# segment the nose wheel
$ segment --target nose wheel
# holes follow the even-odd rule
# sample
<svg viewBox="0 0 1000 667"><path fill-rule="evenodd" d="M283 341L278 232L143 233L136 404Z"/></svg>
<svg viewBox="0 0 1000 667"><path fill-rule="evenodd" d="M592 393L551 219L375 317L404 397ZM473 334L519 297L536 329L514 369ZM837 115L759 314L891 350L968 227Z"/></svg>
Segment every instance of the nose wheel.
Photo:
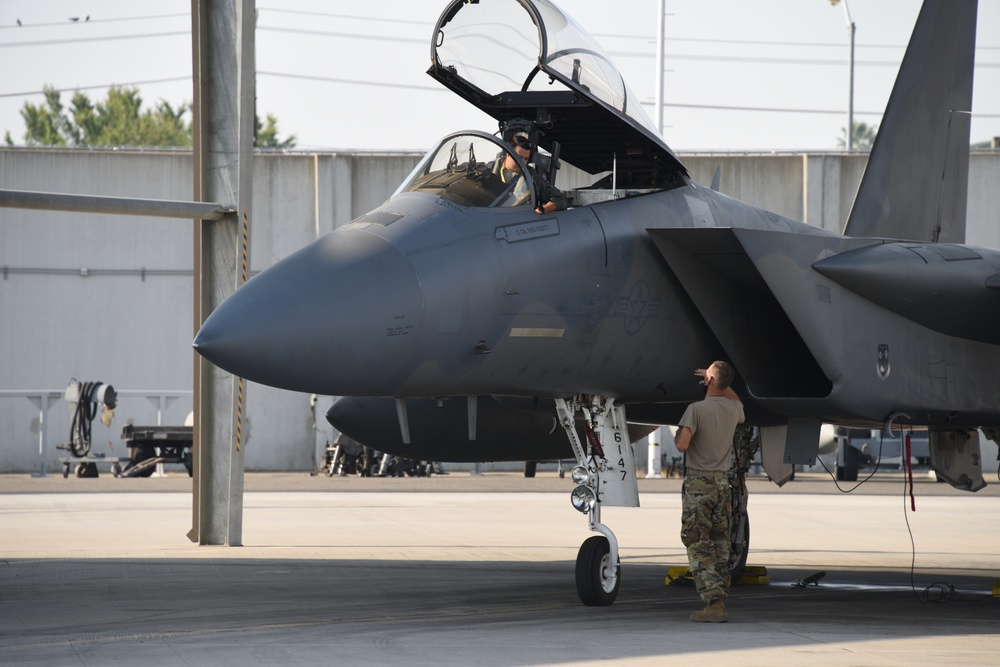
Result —
<svg viewBox="0 0 1000 667"><path fill-rule="evenodd" d="M612 559L609 540L604 535L596 535L589 538L581 545L576 562L576 587L581 602L588 606L609 606L615 601L620 587L620 562Z"/></svg>

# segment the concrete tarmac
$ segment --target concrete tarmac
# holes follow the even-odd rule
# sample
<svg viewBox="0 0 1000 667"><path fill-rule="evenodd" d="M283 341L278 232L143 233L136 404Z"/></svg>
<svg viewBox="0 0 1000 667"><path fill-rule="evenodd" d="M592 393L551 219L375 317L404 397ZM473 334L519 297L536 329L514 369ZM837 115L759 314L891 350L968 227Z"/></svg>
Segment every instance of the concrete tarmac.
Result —
<svg viewBox="0 0 1000 667"><path fill-rule="evenodd" d="M347 665L463 665L516 667L534 665L837 665L988 665L1000 663L1000 599L991 595L1000 575L1000 497L996 483L976 494L963 494L921 478L915 485L915 513L899 477L881 477L848 495L839 494L828 479L797 479L779 490L763 480L751 481L751 565L766 566L771 583L735 587L728 602L730 623L717 625L692 624L687 615L700 606L693 588L664 585L667 567L687 564L679 537L679 480L642 480L641 509L605 508L602 515L621 543L622 586L614 606L590 609L579 604L573 579L578 546L590 535L585 518L569 506L570 481L547 472L530 481L517 474L453 475L405 479L328 478L294 474L247 476L242 547L201 547L185 538L192 520L190 480L181 475L144 479L0 476L0 665ZM825 571L818 584L800 588L794 582Z"/></svg>

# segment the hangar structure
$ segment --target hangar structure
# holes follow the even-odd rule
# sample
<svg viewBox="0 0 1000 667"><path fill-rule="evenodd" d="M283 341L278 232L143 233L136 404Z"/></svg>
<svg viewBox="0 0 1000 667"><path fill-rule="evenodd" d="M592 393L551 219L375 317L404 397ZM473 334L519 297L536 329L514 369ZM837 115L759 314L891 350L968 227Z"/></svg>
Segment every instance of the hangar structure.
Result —
<svg viewBox="0 0 1000 667"><path fill-rule="evenodd" d="M253 3L250 0L194 0L193 27L194 151L70 151L70 150L0 149L0 263L5 268L0 303L5 320L0 346L6 368L3 390L56 386L82 374L139 391L140 386L190 392L194 412L196 464L194 477L193 540L202 544L238 545L242 540L242 491L244 469L303 469L316 456L316 407L311 398L256 386L250 392L238 378L233 378L203 361L190 348L190 339L208 313L256 269L263 269L306 242L372 209L393 191L420 156L412 154L254 153L252 147L254 108ZM716 165L722 165L722 191L750 203L831 230L842 226L865 165L865 154L724 155L682 156L696 182L710 183ZM973 154L970 165L969 243L1000 248L1000 196L993 185L1000 179L1000 153ZM24 421L4 414L13 408L0 403L0 423L13 425L9 434L0 430L0 469L19 466L4 442L19 441ZM248 453L250 424L253 423L254 447L270 448L259 464L253 464ZM170 393L161 389L146 390L147 397ZM172 396L175 406L185 405L182 393ZM195 225L165 219L195 219ZM153 216L140 222L130 216Z"/></svg>
<svg viewBox="0 0 1000 667"><path fill-rule="evenodd" d="M246 278L253 176L252 169L255 98L254 26L255 9L253 0L192 0L193 143L193 200L168 202L127 197L120 199L5 190L2 203L6 206L94 213L134 214L195 220L193 290L194 320L197 325ZM242 379L232 378L195 355L193 368L194 416L194 492L193 525L188 537L201 544L242 544L243 458L241 428L244 388Z"/></svg>

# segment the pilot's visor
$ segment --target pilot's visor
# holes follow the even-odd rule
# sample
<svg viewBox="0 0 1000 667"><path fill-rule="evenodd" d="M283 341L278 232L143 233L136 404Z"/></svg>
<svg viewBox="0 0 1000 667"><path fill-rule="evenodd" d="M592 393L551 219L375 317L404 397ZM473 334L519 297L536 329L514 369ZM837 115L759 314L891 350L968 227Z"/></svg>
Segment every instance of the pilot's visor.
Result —
<svg viewBox="0 0 1000 667"><path fill-rule="evenodd" d="M519 135L515 135L512 139L512 144L525 149L531 150L532 146L531 142L523 136Z"/></svg>

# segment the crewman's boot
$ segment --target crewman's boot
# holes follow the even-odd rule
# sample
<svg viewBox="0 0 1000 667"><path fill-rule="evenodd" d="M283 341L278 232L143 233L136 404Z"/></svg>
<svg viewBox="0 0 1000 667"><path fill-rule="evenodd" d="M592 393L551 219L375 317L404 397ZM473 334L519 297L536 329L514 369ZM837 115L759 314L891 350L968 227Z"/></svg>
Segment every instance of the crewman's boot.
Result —
<svg viewBox="0 0 1000 667"><path fill-rule="evenodd" d="M728 615L722 598L717 598L709 601L703 610L696 611L691 614L690 619L695 622L718 623L728 622Z"/></svg>

